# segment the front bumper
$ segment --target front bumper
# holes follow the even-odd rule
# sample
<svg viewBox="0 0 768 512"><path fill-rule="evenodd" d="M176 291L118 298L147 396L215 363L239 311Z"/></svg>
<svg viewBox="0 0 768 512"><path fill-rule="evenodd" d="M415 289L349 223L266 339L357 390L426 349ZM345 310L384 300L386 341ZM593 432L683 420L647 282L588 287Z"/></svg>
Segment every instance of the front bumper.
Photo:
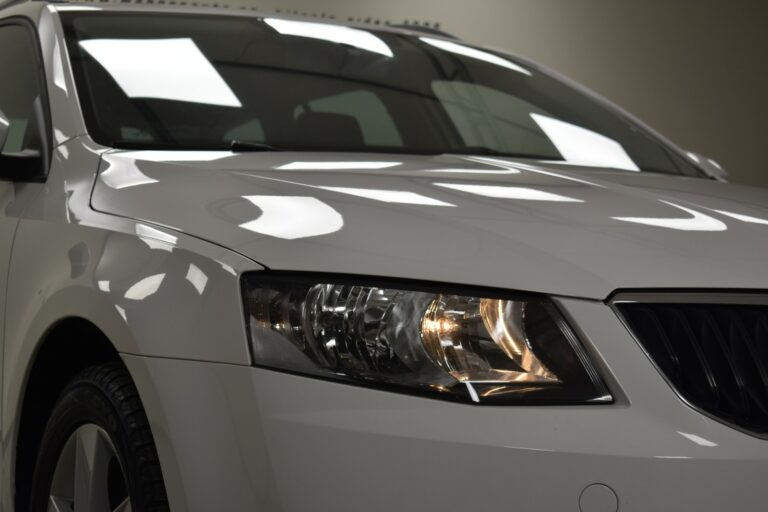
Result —
<svg viewBox="0 0 768 512"><path fill-rule="evenodd" d="M729 428L690 409L677 398L611 310L605 304L570 299L561 301L596 357L617 400L615 404L572 407L494 407L457 404L354 387L253 368L189 361L123 356L141 392L155 436L173 510L194 512L216 510L257 510L280 512L332 511L336 512L510 510L545 511L578 510L583 490L597 483L613 489L620 511L751 511L762 509L768 497L768 488L763 482L768 465L768 442ZM582 500L582 512L596 512L615 508L605 487L591 487Z"/></svg>

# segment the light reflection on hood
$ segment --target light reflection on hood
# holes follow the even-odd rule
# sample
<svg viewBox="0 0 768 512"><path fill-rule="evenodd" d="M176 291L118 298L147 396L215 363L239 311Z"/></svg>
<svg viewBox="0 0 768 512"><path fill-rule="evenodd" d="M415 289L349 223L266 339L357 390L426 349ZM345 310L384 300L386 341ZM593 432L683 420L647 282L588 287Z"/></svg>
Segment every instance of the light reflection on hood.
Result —
<svg viewBox="0 0 768 512"><path fill-rule="evenodd" d="M432 206L455 207L456 205L422 195L414 192L406 191L341 187L317 187L326 190L356 196L383 202L405 204Z"/></svg>
<svg viewBox="0 0 768 512"><path fill-rule="evenodd" d="M126 160L124 165L112 165L100 173L100 179L108 186L117 190L130 187L156 183L158 180L146 176L138 167L135 160Z"/></svg>
<svg viewBox="0 0 768 512"><path fill-rule="evenodd" d="M276 170L363 170L370 169L374 170L385 169L400 166L403 162L373 161L328 161L308 162L296 161L276 167Z"/></svg>
<svg viewBox="0 0 768 512"><path fill-rule="evenodd" d="M747 215L730 212L719 210L713 210L720 214L743 222L754 224L764 225L768 225L768 220Z"/></svg>
<svg viewBox="0 0 768 512"><path fill-rule="evenodd" d="M451 189L472 194L491 198L508 199L528 201L557 202L584 203L583 200L531 188L525 187L486 185L463 184L455 183L434 183L435 186Z"/></svg>
<svg viewBox="0 0 768 512"><path fill-rule="evenodd" d="M262 214L254 220L241 224L241 228L257 233L284 239L291 240L329 234L340 230L344 225L343 217L335 209L316 198L303 196L259 196L244 196L244 198L262 210Z"/></svg>
<svg viewBox="0 0 768 512"><path fill-rule="evenodd" d="M712 232L725 231L728 229L725 223L715 218L692 209L688 208L663 200L661 202L690 214L693 217L687 218L662 218L640 217L611 217L615 220L631 223L640 224L676 230L689 231L714 231Z"/></svg>

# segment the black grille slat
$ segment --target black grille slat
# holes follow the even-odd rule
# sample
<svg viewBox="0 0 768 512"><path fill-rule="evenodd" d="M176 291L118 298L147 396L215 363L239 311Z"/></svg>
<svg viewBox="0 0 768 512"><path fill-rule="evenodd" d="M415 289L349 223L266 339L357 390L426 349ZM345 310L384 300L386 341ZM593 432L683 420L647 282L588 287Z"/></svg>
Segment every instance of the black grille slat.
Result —
<svg viewBox="0 0 768 512"><path fill-rule="evenodd" d="M685 400L699 409L744 429L763 435L768 435L768 305L653 302L619 302L615 305L641 344L662 372Z"/></svg>
<svg viewBox="0 0 768 512"><path fill-rule="evenodd" d="M753 340L768 339L768 311L761 315L757 315L756 325L753 334ZM755 347L759 355L761 365L766 369L766 373L768 374L768 343L756 343Z"/></svg>
<svg viewBox="0 0 768 512"><path fill-rule="evenodd" d="M763 414L768 415L768 370L768 366L760 354L759 346L753 334L749 332L744 321L740 320L739 315L729 311L728 324L729 331L728 336L738 367L738 371L746 393L750 396L752 403L756 404ZM744 343L733 343L733 339L743 339Z"/></svg>
<svg viewBox="0 0 768 512"><path fill-rule="evenodd" d="M681 371L682 379L695 396L704 400L719 402L720 398L717 383L711 367L700 345L697 341L691 326L686 317L684 311L676 308L667 307L662 310L662 317L667 328L667 335L678 348L681 353L685 354L686 362Z"/></svg>
<svg viewBox="0 0 768 512"><path fill-rule="evenodd" d="M639 307L631 313L637 325L640 326L645 338L651 343L657 344L656 350L662 350L666 353L666 357L662 358L659 363L664 371L679 377L682 369L679 357L668 337L666 331L659 318L650 308L645 308Z"/></svg>
<svg viewBox="0 0 768 512"><path fill-rule="evenodd" d="M734 338L741 338L745 340L746 353L741 361L744 366L753 370L753 374L746 374L745 380L747 388L754 401L760 406L761 413L768 416L768 357L768 343L759 340L768 340L768 329L760 333L761 315L752 315L752 325L756 326L752 333L748 327L749 322L744 322L738 319L734 320Z"/></svg>
<svg viewBox="0 0 768 512"><path fill-rule="evenodd" d="M739 415L749 415L751 407L749 396L744 383L742 368L738 363L730 342L721 331L711 312L705 311L700 311L700 329L699 336L709 361L714 361L713 366L718 374L716 378L721 399L726 403L728 407L736 410ZM744 345L737 344L736 347Z"/></svg>

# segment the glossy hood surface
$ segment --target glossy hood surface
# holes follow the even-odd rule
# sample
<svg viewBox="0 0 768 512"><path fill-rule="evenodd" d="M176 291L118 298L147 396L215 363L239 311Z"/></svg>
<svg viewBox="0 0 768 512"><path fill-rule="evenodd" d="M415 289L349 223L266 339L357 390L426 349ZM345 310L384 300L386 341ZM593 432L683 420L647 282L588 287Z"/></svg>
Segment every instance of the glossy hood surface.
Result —
<svg viewBox="0 0 768 512"><path fill-rule="evenodd" d="M112 151L104 155L91 203L96 210L172 228L237 251L271 269L371 275L495 287L603 300L617 289L768 289L768 191L702 179L623 171L600 170L520 160L454 156L422 156L313 153L261 153L130 151Z"/></svg>

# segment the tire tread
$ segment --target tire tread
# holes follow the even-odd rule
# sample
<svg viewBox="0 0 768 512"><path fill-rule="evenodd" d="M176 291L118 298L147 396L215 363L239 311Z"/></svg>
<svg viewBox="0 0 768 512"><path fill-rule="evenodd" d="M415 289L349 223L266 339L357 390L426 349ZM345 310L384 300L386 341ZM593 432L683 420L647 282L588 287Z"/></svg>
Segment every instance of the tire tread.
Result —
<svg viewBox="0 0 768 512"><path fill-rule="evenodd" d="M123 363L117 362L87 368L75 376L64 389L51 416L43 438L36 471L34 489L41 490L40 474L41 465L50 465L49 454L42 449L61 436L57 428L74 406L84 406L93 409L99 417L104 418L111 433L122 432L128 453L124 456L131 457L132 476L134 487L141 493L140 504L136 503L133 508L135 512L169 512L169 507L159 459L150 425L135 385Z"/></svg>

